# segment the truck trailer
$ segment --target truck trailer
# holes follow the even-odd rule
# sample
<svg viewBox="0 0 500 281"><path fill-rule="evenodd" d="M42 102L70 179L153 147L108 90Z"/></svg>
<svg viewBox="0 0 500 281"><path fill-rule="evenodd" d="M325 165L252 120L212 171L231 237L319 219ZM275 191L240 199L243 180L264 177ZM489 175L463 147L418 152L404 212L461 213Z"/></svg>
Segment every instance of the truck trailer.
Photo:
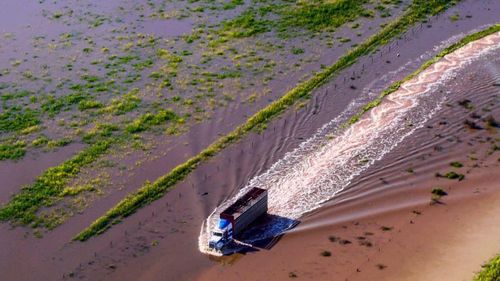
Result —
<svg viewBox="0 0 500 281"><path fill-rule="evenodd" d="M218 222L215 230L211 234L209 241L209 247L217 251L221 251L227 244L237 239L242 232L253 222L258 218L267 212L268 206L268 195L267 190L255 187L254 187L235 201L235 202L221 212L219 214Z"/></svg>

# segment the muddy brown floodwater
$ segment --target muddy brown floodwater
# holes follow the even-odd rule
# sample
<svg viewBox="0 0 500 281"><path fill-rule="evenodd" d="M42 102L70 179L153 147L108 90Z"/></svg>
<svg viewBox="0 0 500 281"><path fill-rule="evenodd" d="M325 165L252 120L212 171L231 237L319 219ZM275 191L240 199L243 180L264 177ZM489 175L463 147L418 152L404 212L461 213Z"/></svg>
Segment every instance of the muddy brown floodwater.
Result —
<svg viewBox="0 0 500 281"><path fill-rule="evenodd" d="M202 223L215 207L233 195L251 179L267 170L270 166L311 136L323 125L342 113L353 100L359 99L359 106L375 96L392 82L401 79L416 69L424 61L461 35L498 21L500 6L499 1L464 1L437 18L432 18L428 24L415 27L402 38L392 42L374 55L364 58L326 85L317 90L306 107L300 110L291 110L270 124L264 133L250 135L241 142L226 149L212 160L202 165L172 191L161 199L142 209L105 233L84 243L70 243L71 238L121 198L126 191L104 198L87 210L39 239L24 234L27 230L21 227L13 228L6 224L0 225L0 273L3 280L193 280L204 274L201 279L216 279L222 272L235 279L245 276L252 280L253 274L267 273L277 279L288 279L290 272L297 271L297 275L310 274L311 278L329 270L325 268L327 260L318 254L329 243L328 235L348 236L341 231L346 224L348 231L363 223L355 224L391 202L392 191L399 186L406 186L410 177L414 182L430 177L448 186L450 182L432 177L436 171L446 172L445 165L453 155L463 154L463 149L468 147L467 142L482 143L476 137L484 141L490 131L484 130L469 132L463 128L463 117L468 114L455 104L457 100L477 92L483 94L469 98L478 109L492 102L498 103L498 97L492 100L491 81L499 76L479 76L489 64L474 64L481 69L475 79L478 84L467 91L462 91L456 84L449 102L453 107L446 107L437 115L446 118L447 126L439 125L439 118L428 121L432 128L421 129L380 162L354 181L351 187L325 207L303 218L295 234L286 235L272 250L234 256L228 260L214 261L199 252L198 237ZM236 123L243 120L243 116L228 123L201 125L186 137L197 137L199 144L180 151L177 155L189 155L204 147L217 133L227 131ZM143 170L136 180L153 179L166 172L171 162L158 160ZM341 276L350 277L356 270L356 260L335 256L335 251L353 253L350 249L338 246L328 262L350 266ZM380 232L380 225L386 221L374 221L359 229L361 233L372 232L382 239L389 235L390 231ZM378 208L351 213L352 205L375 205L376 197L368 197L368 193L382 197ZM424 191L417 192L424 204L430 199L428 183ZM450 21L449 16L457 13L471 16L455 22ZM320 233L316 225L332 226L327 232ZM404 172L411 162L415 175ZM433 152L436 145L442 146L444 152ZM376 251L377 247L362 246L370 251ZM223 112L213 120L223 121ZM493 113L498 115L498 106L492 106ZM425 139L436 134L447 136ZM358 242L349 236L351 242L358 247ZM415 203L402 200L402 205ZM464 140L458 143L453 135ZM402 191L399 196L408 199ZM298 261L299 252L304 259ZM459 184L467 184L467 178ZM417 162L419 156L426 158ZM365 253L357 251L362 258ZM425 145L416 141L421 139Z"/></svg>
<svg viewBox="0 0 500 281"><path fill-rule="evenodd" d="M500 51L497 50L461 70L452 80L438 87L433 91L446 93L445 105L421 128L408 137L382 159L374 164L354 180L347 189L321 208L303 217L301 224L284 236L272 250L241 256L233 261L226 259L230 264L220 264L200 275L199 280L289 280L291 276L303 280L437 280L472 280L473 274L481 269L481 264L500 251L500 204L500 190L497 177L500 173L499 126L487 120L500 120L500 89L496 86L500 78ZM465 175L463 180L436 177L437 173L443 175L451 171ZM441 188L448 194L432 202L431 191L435 188ZM324 251L330 252L331 256L325 257L320 254ZM477 125L476 129L471 129L472 122Z"/></svg>

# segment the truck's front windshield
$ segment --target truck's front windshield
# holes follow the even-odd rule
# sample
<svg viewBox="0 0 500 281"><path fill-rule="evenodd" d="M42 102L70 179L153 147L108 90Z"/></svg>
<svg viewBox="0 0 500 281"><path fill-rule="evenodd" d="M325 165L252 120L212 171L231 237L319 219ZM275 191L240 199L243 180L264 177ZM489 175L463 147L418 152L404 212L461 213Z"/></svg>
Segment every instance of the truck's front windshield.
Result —
<svg viewBox="0 0 500 281"><path fill-rule="evenodd" d="M214 237L215 236L222 237L222 233L217 232L213 232Z"/></svg>

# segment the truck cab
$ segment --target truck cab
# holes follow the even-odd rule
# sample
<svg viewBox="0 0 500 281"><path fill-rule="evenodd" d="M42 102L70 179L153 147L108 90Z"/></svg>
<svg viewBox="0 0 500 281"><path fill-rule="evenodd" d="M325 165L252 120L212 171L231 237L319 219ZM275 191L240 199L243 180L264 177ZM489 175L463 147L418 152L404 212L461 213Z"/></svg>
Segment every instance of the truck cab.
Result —
<svg viewBox="0 0 500 281"><path fill-rule="evenodd" d="M211 234L211 235L209 242L209 247L218 251L221 251L224 246L230 241L233 239L233 230L232 225L228 220L221 218L219 220L218 226Z"/></svg>

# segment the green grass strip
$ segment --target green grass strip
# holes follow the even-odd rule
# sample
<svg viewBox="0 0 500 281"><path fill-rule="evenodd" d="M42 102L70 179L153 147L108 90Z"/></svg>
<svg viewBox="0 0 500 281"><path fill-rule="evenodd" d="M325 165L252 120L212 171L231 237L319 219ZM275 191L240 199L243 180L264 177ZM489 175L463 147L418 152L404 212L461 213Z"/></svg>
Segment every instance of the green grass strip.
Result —
<svg viewBox="0 0 500 281"><path fill-rule="evenodd" d="M74 157L55 167L50 168L37 178L33 184L25 186L18 194L14 195L10 201L0 208L0 221L8 221L20 223L28 225L30 224L35 227L44 222L36 214L39 209L44 206L51 206L57 198L61 197L62 192L69 181L79 173L82 167L93 162L107 151L111 144L111 141L100 141L93 144L79 153Z"/></svg>
<svg viewBox="0 0 500 281"><path fill-rule="evenodd" d="M493 258L485 265L483 265L483 269L474 277L473 281L499 281L500 279L500 254Z"/></svg>
<svg viewBox="0 0 500 281"><path fill-rule="evenodd" d="M201 152L158 179L153 183L148 183L135 192L130 194L84 230L75 236L74 240L84 241L95 235L103 233L122 218L126 217L133 213L140 208L160 198L182 180L202 162L212 157L229 145L239 140L249 132L267 124L273 118L277 116L293 105L299 100L310 95L313 90L327 82L333 76L356 62L361 57L371 53L391 39L405 32L413 25L432 15L439 13L458 1L442 0L414 0L408 9L403 15L342 57L334 64L313 77L307 81L300 84L280 98L250 117L246 122L227 135L222 137Z"/></svg>

